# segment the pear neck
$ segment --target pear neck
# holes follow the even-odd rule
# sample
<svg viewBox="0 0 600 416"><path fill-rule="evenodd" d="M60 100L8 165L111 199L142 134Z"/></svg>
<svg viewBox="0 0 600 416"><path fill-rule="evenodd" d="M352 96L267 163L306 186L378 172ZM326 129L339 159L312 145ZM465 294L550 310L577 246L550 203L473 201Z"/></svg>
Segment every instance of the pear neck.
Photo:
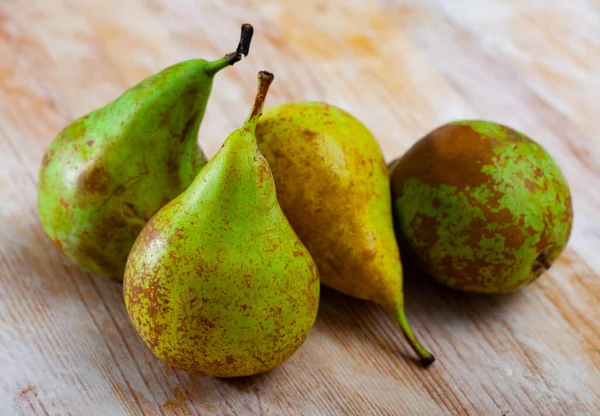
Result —
<svg viewBox="0 0 600 416"><path fill-rule="evenodd" d="M273 81L274 77L272 73L265 71L260 71L258 75L258 87L253 106L249 115L244 124L244 128L254 132L258 121L262 113L270 85Z"/></svg>
<svg viewBox="0 0 600 416"><path fill-rule="evenodd" d="M231 53L219 59L213 61L207 62L205 68L205 72L210 76L214 76L218 72L223 69L233 64L241 59L241 55L235 53Z"/></svg>

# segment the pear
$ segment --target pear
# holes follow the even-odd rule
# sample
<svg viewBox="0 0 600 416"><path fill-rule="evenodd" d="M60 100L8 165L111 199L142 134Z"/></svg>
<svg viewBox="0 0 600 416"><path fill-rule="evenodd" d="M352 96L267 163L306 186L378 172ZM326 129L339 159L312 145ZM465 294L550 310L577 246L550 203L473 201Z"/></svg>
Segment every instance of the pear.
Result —
<svg viewBox="0 0 600 416"><path fill-rule="evenodd" d="M264 71L259 73L259 87L253 108L243 127L231 133L219 151L201 171L187 190L164 207L149 221L134 244L126 266L124 281L125 304L133 325L153 353L171 366L213 377L232 377L252 375L265 372L282 363L296 351L306 338L316 319L319 295L319 281L317 269L310 255L293 230L279 206L271 170L256 146L255 130L273 75Z"/></svg>
<svg viewBox="0 0 600 416"><path fill-rule="evenodd" d="M573 215L570 190L563 174L553 158L537 143L523 134L506 126L482 120L464 120L443 125L425 136L391 166L391 181L399 241L410 250L423 270L440 282L455 289L485 294L500 294L514 291L536 280L555 261L567 244L572 227Z"/></svg>
<svg viewBox="0 0 600 416"><path fill-rule="evenodd" d="M244 24L237 51L214 61L195 59L176 64L140 82L112 102L76 120L57 136L47 150L43 159L38 182L38 209L43 228L59 249L72 261L87 271L121 281L128 254L137 236L145 224L157 210L185 190L207 161L197 143L198 132L216 73L240 60L248 51L253 31L252 26Z"/></svg>
<svg viewBox="0 0 600 416"><path fill-rule="evenodd" d="M413 348L420 357L423 365L430 365L435 359L415 338L405 318L402 279L402 266L394 233L387 167L378 144L369 130L350 114L336 107L320 102L294 102L273 107L266 110L257 127L258 148L268 161L274 175L279 202L290 223L311 254L317 265L322 283L351 296L379 303L395 318Z"/></svg>

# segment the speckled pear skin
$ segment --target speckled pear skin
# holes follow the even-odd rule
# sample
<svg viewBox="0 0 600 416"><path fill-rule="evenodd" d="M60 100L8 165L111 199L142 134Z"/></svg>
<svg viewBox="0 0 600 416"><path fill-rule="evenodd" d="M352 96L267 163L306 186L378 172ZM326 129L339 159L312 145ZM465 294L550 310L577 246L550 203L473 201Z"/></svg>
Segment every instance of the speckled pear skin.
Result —
<svg viewBox="0 0 600 416"><path fill-rule="evenodd" d="M87 271L121 280L129 251L142 228L157 210L186 189L207 161L197 143L197 136L211 90L214 74L241 58L241 51L211 62L195 59L176 64L144 80L110 103L76 120L59 134L48 148L43 159L38 182L38 209L43 228L59 249L72 261Z"/></svg>
<svg viewBox="0 0 600 416"><path fill-rule="evenodd" d="M549 154L537 143L521 133L502 125L485 121L467 120L447 124L435 130L416 143L405 155L392 165L391 176L392 188L399 240L413 252L422 268L441 283L456 289L485 294L500 294L514 291L534 281L548 268L566 246L571 232L573 216L570 190L561 170Z"/></svg>
<svg viewBox="0 0 600 416"><path fill-rule="evenodd" d="M257 127L258 148L268 161L274 176L279 201L284 212L317 264L322 283L348 295L377 302L387 309L399 323L412 346L422 358L425 365L432 363L434 359L416 340L406 321L403 308L402 267L393 227L388 170L377 141L366 127L349 113L327 103L306 101L288 103L272 107L265 111Z"/></svg>
<svg viewBox="0 0 600 416"><path fill-rule="evenodd" d="M135 243L127 263L124 281L125 303L132 322L143 339L155 354L171 366L213 377L232 377L252 375L265 372L282 363L296 351L306 338L316 319L319 295L318 271L308 252L293 230L278 204L272 174L266 161L258 151L254 131L272 75L261 71L260 87L252 114L242 128L233 132L187 190L160 210L148 223Z"/></svg>

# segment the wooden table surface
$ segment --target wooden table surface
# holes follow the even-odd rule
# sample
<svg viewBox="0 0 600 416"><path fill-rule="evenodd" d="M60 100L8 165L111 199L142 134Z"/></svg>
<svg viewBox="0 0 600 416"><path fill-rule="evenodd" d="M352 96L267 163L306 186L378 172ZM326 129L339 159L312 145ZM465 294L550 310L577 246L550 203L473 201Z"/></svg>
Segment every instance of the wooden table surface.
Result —
<svg viewBox="0 0 600 416"><path fill-rule="evenodd" d="M354 0L302 1L210 0L0 0L0 415L34 415L344 414L600 415L600 68L600 0ZM252 101L257 70L268 69L277 75L267 105L298 99L318 99L337 104L355 114L376 134L388 160L399 155L428 131L449 120L478 117L506 123L536 138L557 159L572 187L576 219L569 247L554 267L534 284L513 295L498 297L468 296L451 291L410 272L406 277L407 313L415 331L439 360L427 370L420 369L397 327L378 306L324 289L317 324L306 342L288 362L266 375L234 380L211 379L171 369L153 356L129 323L122 300L122 285L81 271L65 260L41 230L36 207L37 174L44 150L59 131L73 119L109 101L142 78L173 63L193 57L217 58L235 47L241 22L253 23L255 34L249 58L218 75L199 139L208 156L213 155L228 134L242 123Z"/></svg>

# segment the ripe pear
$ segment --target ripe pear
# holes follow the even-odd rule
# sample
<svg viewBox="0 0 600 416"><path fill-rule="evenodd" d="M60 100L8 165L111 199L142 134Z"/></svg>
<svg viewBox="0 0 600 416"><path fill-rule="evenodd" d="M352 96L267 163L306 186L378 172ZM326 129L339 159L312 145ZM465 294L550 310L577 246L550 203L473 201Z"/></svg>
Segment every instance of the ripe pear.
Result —
<svg viewBox="0 0 600 416"><path fill-rule="evenodd" d="M39 174L38 191L38 204L41 223L46 233L69 259L87 271L121 280L129 251L142 228L156 211L187 188L201 168L206 164L206 159L197 142L198 130L204 114L215 74L238 61L248 52L253 26L242 25L242 34L237 51L214 61L195 59L179 63L147 78L110 103L76 120L59 134L46 151Z"/></svg>
<svg viewBox="0 0 600 416"><path fill-rule="evenodd" d="M379 303L395 318L424 365L431 364L435 359L415 338L405 316L400 255L394 233L387 168L379 146L372 134L362 123L345 111L322 102L294 102L272 107L266 110L257 127L257 138L260 151L268 161L274 175L278 198L284 212L317 264L322 283L346 294Z"/></svg>
<svg viewBox="0 0 600 416"><path fill-rule="evenodd" d="M130 318L138 332L154 354L172 366L212 377L232 377L252 375L265 372L282 363L296 351L306 338L316 319L319 295L319 281L317 269L310 255L295 233L279 206L271 170L256 146L255 130L273 75L264 71L259 74L259 87L252 111L241 129L234 131L185 192L161 209L144 228L133 247L127 263L124 281L125 302Z"/></svg>
<svg viewBox="0 0 600 416"><path fill-rule="evenodd" d="M394 205L400 242L411 250L422 268L441 283L456 289L485 294L499 294L514 291L534 281L548 268L566 246L571 231L573 214L569 187L558 165L540 145L525 135L508 127L491 122L466 120L447 124L438 128L420 140L402 157L392 164L391 179Z"/></svg>

